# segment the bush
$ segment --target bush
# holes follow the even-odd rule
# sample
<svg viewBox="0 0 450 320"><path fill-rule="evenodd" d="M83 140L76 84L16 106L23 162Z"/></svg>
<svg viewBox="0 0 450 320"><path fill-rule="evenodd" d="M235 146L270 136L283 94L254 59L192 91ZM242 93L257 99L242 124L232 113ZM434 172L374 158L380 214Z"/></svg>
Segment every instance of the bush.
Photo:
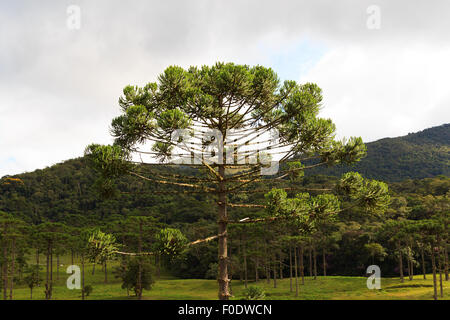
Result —
<svg viewBox="0 0 450 320"><path fill-rule="evenodd" d="M86 298L87 297L92 293L93 289L94 288L90 285L86 285L84 288L84 293Z"/></svg>
<svg viewBox="0 0 450 320"><path fill-rule="evenodd" d="M263 289L259 287L255 286L250 286L250 287L244 290L244 300L264 300L265 298L265 293Z"/></svg>
<svg viewBox="0 0 450 320"><path fill-rule="evenodd" d="M152 275L153 271L153 268L149 262L141 258L135 258L127 261L126 265L121 265L115 268L113 272L115 274L116 278L120 278L122 281L122 289L134 290L137 297L139 294L138 280L139 270L139 259L141 262L141 288L144 290L150 290L155 282Z"/></svg>

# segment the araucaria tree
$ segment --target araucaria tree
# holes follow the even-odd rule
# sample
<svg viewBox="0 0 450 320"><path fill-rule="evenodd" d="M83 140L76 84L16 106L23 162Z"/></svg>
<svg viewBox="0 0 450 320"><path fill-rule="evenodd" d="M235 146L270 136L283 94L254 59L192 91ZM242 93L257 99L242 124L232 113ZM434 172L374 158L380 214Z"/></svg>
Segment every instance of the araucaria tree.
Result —
<svg viewBox="0 0 450 320"><path fill-rule="evenodd" d="M119 101L123 113L112 121L111 132L116 141L111 146L91 145L85 150L100 174L98 184L104 195L114 195L114 179L125 173L155 183L177 186L176 192L203 192L215 195L217 201L218 237L219 299L226 300L230 297L227 256L227 224L255 222L250 219L243 221L231 221L226 208L238 206L251 207L258 205L228 204L228 196L253 183L264 181L275 183L290 175L297 175L307 168L323 165L352 164L365 155L366 149L361 138L351 138L346 141L335 141L335 126L330 119L323 119L318 116L322 100L322 91L315 83L297 84L294 80L281 83L274 70L260 66L237 65L232 63L218 63L212 66L192 67L186 70L176 66L169 67L158 77L158 81L141 87L126 86ZM283 212L283 218L291 218L299 215L300 208L319 212L336 211L338 204L331 194L311 199L303 193L293 204L295 208ZM151 170L155 165L168 163L199 168L198 173L191 169L188 174L161 174ZM367 201L387 192L385 185L374 183L357 187L366 188ZM273 207L268 212L275 216L280 213ZM271 190L253 190L266 193ZM267 216L266 220L277 218ZM309 205L301 206L302 201ZM283 162L290 162L288 166Z"/></svg>

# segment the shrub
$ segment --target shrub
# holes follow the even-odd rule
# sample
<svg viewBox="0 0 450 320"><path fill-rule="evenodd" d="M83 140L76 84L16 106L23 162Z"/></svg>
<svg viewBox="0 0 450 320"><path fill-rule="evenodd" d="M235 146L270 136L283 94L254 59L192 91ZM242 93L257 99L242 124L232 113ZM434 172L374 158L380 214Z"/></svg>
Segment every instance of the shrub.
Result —
<svg viewBox="0 0 450 320"><path fill-rule="evenodd" d="M87 298L92 292L93 290L93 287L90 285L86 285L84 288L84 293Z"/></svg>
<svg viewBox="0 0 450 320"><path fill-rule="evenodd" d="M265 298L265 293L263 289L259 287L255 286L250 286L250 287L244 290L244 300L264 300Z"/></svg>

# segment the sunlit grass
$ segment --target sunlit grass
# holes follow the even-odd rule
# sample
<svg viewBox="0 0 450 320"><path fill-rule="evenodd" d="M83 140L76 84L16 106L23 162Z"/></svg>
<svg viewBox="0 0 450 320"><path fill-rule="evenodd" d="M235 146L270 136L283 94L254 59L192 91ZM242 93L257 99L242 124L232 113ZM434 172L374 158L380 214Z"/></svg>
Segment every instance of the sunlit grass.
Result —
<svg viewBox="0 0 450 320"><path fill-rule="evenodd" d="M403 284L398 278L381 278L381 290L369 290L366 285L366 277L345 277L337 276L319 277L315 280L309 277L305 277L305 284L301 286L299 278L299 296L295 297L295 279L293 279L293 292L290 292L290 279L277 280L277 288L274 288L272 279L269 284L263 279L257 283L249 282L249 286L256 285L264 288L266 292L266 299L275 300L309 300L326 299L375 300L384 299L389 300L406 299L411 300L433 299L433 290L432 275L427 275L427 280L423 279L422 275L416 275L411 282L406 276ZM206 300L217 299L217 281L198 279L177 279L163 274L156 282L151 291L144 291L143 299L154 300L181 300L199 299ZM85 285L93 285L93 291L87 300L126 299L135 299L132 291L128 297L126 290L121 288L120 280L115 278L112 273L112 263L108 267L108 283L104 283L104 274L100 266L96 266L96 273L92 276L92 264L87 264L85 274ZM81 299L80 290L69 290L66 286L66 281L69 275L64 272L71 261L67 257L61 259L60 264L59 277L56 273L56 263L54 267L54 285L53 300L66 300ZM23 284L16 284L14 292L14 299L30 299L30 290ZM234 299L242 299L244 289L244 284L238 280L232 280L231 285ZM33 299L44 299L44 281L40 287L36 287L33 291ZM449 281L444 281L444 299L448 300L450 295L450 288ZM45 276L45 268L43 266L41 274L43 280Z"/></svg>

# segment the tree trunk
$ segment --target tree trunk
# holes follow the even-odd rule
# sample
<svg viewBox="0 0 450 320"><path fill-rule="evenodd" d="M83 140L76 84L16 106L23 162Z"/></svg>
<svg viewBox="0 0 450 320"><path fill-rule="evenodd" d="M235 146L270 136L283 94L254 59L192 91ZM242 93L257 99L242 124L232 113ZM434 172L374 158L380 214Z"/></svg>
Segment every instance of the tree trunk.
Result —
<svg viewBox="0 0 450 320"><path fill-rule="evenodd" d="M439 253L438 258L439 276L440 293L440 297L443 298L443 271L442 256L440 252Z"/></svg>
<svg viewBox="0 0 450 320"><path fill-rule="evenodd" d="M298 294L298 274L297 269L298 271L297 264L297 249L298 248L294 247L294 251L295 267L295 281L296 293L295 295L297 298Z"/></svg>
<svg viewBox="0 0 450 320"><path fill-rule="evenodd" d="M274 288L277 288L277 275L276 258L276 254L274 254L273 257L273 276L274 284Z"/></svg>
<svg viewBox="0 0 450 320"><path fill-rule="evenodd" d="M219 238L218 252L219 270L219 275L218 279L219 285L219 300L229 300L229 287L227 255L227 218L228 220L227 211L227 203L226 184L222 179L219 183L219 207L218 214L219 226L218 230ZM219 167L219 176L223 179L225 178L225 167L222 163Z"/></svg>
<svg viewBox="0 0 450 320"><path fill-rule="evenodd" d="M265 261L266 279L267 284L271 283L270 282L270 258L267 252L267 243L266 241L264 242L265 246L265 257L266 257Z"/></svg>
<svg viewBox="0 0 450 320"><path fill-rule="evenodd" d="M59 255L58 253L56 257L57 261L57 270L56 279L59 280L59 264L60 266L59 259Z"/></svg>
<svg viewBox="0 0 450 320"><path fill-rule="evenodd" d="M155 256L156 261L155 265L156 263L156 274L157 278L160 278L160 271L161 267L160 262L160 256L159 254Z"/></svg>
<svg viewBox="0 0 450 320"><path fill-rule="evenodd" d="M141 255L138 256L138 272L137 287L138 299L141 300L142 298L142 266ZM142 231L143 223L141 219L139 222L139 233L138 246L138 250L139 254L142 252Z"/></svg>
<svg viewBox="0 0 450 320"><path fill-rule="evenodd" d="M243 250L244 268L244 284L245 288L247 288L248 278L247 262L246 245L246 239L244 234L243 241Z"/></svg>
<svg viewBox="0 0 450 320"><path fill-rule="evenodd" d="M232 240L230 237L228 245L228 264L227 262L228 267L229 287L229 292L231 298L233 295L232 279L233 277L233 266L231 262L232 256Z"/></svg>
<svg viewBox="0 0 450 320"><path fill-rule="evenodd" d="M33 288L30 288L30 300L34 299L33 298Z"/></svg>
<svg viewBox="0 0 450 320"><path fill-rule="evenodd" d="M92 275L95 275L95 273L96 261L94 260L93 264Z"/></svg>
<svg viewBox="0 0 450 320"><path fill-rule="evenodd" d="M424 250L422 246L421 251L421 255L422 267L423 277L426 281L426 267L425 265Z"/></svg>
<svg viewBox="0 0 450 320"><path fill-rule="evenodd" d="M259 279L259 249L258 242L256 242L256 248L255 265L255 282L258 283Z"/></svg>
<svg viewBox="0 0 450 320"><path fill-rule="evenodd" d="M108 283L108 278L107 274L108 276L107 269L107 262L105 259L104 264L104 283Z"/></svg>
<svg viewBox="0 0 450 320"><path fill-rule="evenodd" d="M85 267L84 254L81 254L81 258L82 272L82 291L81 289L82 296L82 300L85 300Z"/></svg>
<svg viewBox="0 0 450 320"><path fill-rule="evenodd" d="M11 276L9 298L11 300L13 300L13 295L14 281L15 265L15 261L16 239L14 238L12 239L12 243L11 260L12 258L11 265Z"/></svg>
<svg viewBox="0 0 450 320"><path fill-rule="evenodd" d="M7 254L8 250L7 248L7 244L6 239L3 244L3 263L2 267L3 283L3 299L6 300L7 300L8 277L8 267ZM5 228L5 235L6 233L6 226Z"/></svg>
<svg viewBox="0 0 450 320"><path fill-rule="evenodd" d="M40 253L39 249L40 248L36 249L36 263L39 271L39 265L40 261L39 257ZM38 271L37 274L37 286L40 287L40 281L39 283L40 275Z"/></svg>
<svg viewBox="0 0 450 320"><path fill-rule="evenodd" d="M413 257L412 247L411 245L408 251L408 258L407 256L408 262L408 276L410 281L414 280L413 279L414 274Z"/></svg>
<svg viewBox="0 0 450 320"><path fill-rule="evenodd" d="M407 257L407 267L408 277L410 281L412 280L411 275L411 261L409 255Z"/></svg>
<svg viewBox="0 0 450 320"><path fill-rule="evenodd" d="M50 276L49 293L49 299L52 299L53 280L53 246L51 246L50 251Z"/></svg>
<svg viewBox="0 0 450 320"><path fill-rule="evenodd" d="M280 248L279 255L279 260L280 258L279 265L280 269L279 271L280 273L279 272L280 276L280 280L284 279L283 278L283 266L282 255L282 251Z"/></svg>
<svg viewBox="0 0 450 320"><path fill-rule="evenodd" d="M305 284L304 279L304 250L303 246L300 246L299 258L300 272L301 277L302 281L302 285L304 285Z"/></svg>
<svg viewBox="0 0 450 320"><path fill-rule="evenodd" d="M241 251L242 243L242 235L240 235L237 249L238 249L237 256L238 259L237 260L238 263L239 277L241 284L243 281L244 276L243 275L243 269L241 265L241 259L242 255Z"/></svg>
<svg viewBox="0 0 450 320"><path fill-rule="evenodd" d="M322 249L323 266L323 275L326 276L327 264L326 259L325 248Z"/></svg>
<svg viewBox="0 0 450 320"><path fill-rule="evenodd" d="M293 283L292 278L293 274L292 269L292 248L290 245L289 250L289 261L290 277L290 292L293 292Z"/></svg>
<svg viewBox="0 0 450 320"><path fill-rule="evenodd" d="M312 249L310 245L309 248L309 273L311 278L313 276L312 257Z"/></svg>
<svg viewBox="0 0 450 320"><path fill-rule="evenodd" d="M447 243L445 243L444 246L444 257L445 261L444 265L445 279L447 282L449 279L449 275L448 258L448 254Z"/></svg>
<svg viewBox="0 0 450 320"><path fill-rule="evenodd" d="M3 269L2 273L3 277L3 300L8 300L8 260L8 256L7 254L8 250L6 246L6 244L4 244L3 247Z"/></svg>
<svg viewBox="0 0 450 320"><path fill-rule="evenodd" d="M45 292L45 296L46 300L50 300L49 289L50 264L50 244L47 245L46 265L46 279Z"/></svg>
<svg viewBox="0 0 450 320"><path fill-rule="evenodd" d="M399 266L400 278L402 283L404 282L403 269L403 265L402 254L401 250L400 245L398 245L399 255Z"/></svg>
<svg viewBox="0 0 450 320"><path fill-rule="evenodd" d="M22 282L23 280L23 268L24 268L23 264L20 264L18 269L19 277L19 282Z"/></svg>
<svg viewBox="0 0 450 320"><path fill-rule="evenodd" d="M432 245L431 250L432 268L433 276L433 280L434 294L433 296L434 300L437 300L437 287L436 270L436 266L435 257L434 248Z"/></svg>
<svg viewBox="0 0 450 320"><path fill-rule="evenodd" d="M317 256L315 246L313 246L313 250L314 266L314 280L318 279L317 278Z"/></svg>
<svg viewBox="0 0 450 320"><path fill-rule="evenodd" d="M160 277L161 267L161 255L159 255L158 258L158 277Z"/></svg>

